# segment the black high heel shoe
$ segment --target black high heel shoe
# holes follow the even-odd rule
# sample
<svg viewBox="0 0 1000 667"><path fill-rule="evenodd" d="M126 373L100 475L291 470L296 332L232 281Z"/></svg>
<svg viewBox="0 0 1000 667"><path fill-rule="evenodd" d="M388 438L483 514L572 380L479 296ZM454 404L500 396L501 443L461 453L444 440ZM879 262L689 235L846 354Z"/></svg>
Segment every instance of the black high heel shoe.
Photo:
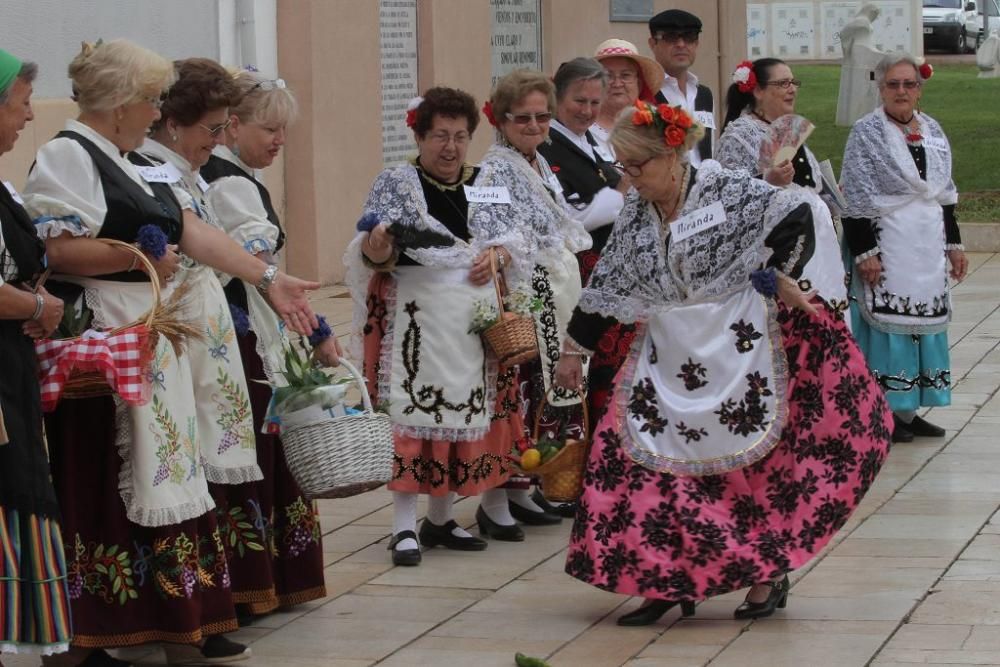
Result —
<svg viewBox="0 0 1000 667"><path fill-rule="evenodd" d="M508 526L498 524L491 519L486 513L481 505L476 512L476 519L480 534L496 540L502 541L519 542L524 541L525 536L523 530L516 524Z"/></svg>
<svg viewBox="0 0 1000 667"><path fill-rule="evenodd" d="M765 601L759 603L755 603L745 600L734 612L734 618L738 620L753 619L771 616L776 609L782 609L786 607L790 584L786 574L780 582L766 582L771 589Z"/></svg>
<svg viewBox="0 0 1000 667"><path fill-rule="evenodd" d="M617 626L646 626L654 623L672 608L680 604L682 617L689 617L694 616L696 610L694 601L689 600L676 601L654 600L649 604L644 606L617 619Z"/></svg>

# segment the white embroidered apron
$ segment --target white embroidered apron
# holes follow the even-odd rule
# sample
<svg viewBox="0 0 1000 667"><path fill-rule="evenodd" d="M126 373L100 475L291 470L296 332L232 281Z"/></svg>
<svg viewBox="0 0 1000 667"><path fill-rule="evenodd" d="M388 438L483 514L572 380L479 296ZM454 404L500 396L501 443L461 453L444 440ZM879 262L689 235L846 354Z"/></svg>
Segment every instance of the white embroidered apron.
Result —
<svg viewBox="0 0 1000 667"><path fill-rule="evenodd" d="M489 372L483 344L479 333L469 333L475 302L480 300L496 305L496 294L492 284L477 287L468 282L469 268L443 269L419 266L402 266L395 269L396 290L392 333L384 338L379 396L389 398L389 412L397 435L428 439L454 441L472 441L482 439L489 430L495 393L495 371Z"/></svg>
<svg viewBox="0 0 1000 667"><path fill-rule="evenodd" d="M931 334L946 330L951 314L948 286L943 213L940 204L928 198L917 197L883 215L876 223L883 273L878 285L863 284L861 311L866 320L875 328L888 333Z"/></svg>
<svg viewBox="0 0 1000 667"><path fill-rule="evenodd" d="M116 398L116 444L122 463L119 473L119 489L129 520L140 525L153 527L175 524L200 516L215 506L208 490L202 461L203 449L198 427L198 406L194 395L188 355L177 358L169 341L160 336L146 374L151 386L151 399L145 406L130 406ZM94 312L93 327L98 328L116 327L132 323L144 315L153 304L150 284L100 280L73 276L58 278L84 286L86 305ZM162 299L169 299L172 287L163 289Z"/></svg>
<svg viewBox="0 0 1000 667"><path fill-rule="evenodd" d="M543 307L541 311L534 314L544 385L548 402L554 406L567 406L579 404L581 400L580 392L564 390L554 384L555 369L560 357L561 347L573 310L579 300L582 289L578 261L575 255L567 249L563 249L558 262L544 267L537 267L532 279L532 288L535 296L541 300ZM584 361L583 377L587 376L589 361Z"/></svg>
<svg viewBox="0 0 1000 667"><path fill-rule="evenodd" d="M848 304L844 265L839 242L829 208L813 189L793 185L789 187L806 197L812 211L815 242L815 251L803 268L800 280L807 280L813 289L817 291L818 295L839 311L846 312Z"/></svg>
<svg viewBox="0 0 1000 667"><path fill-rule="evenodd" d="M744 467L762 458L778 443L787 415L787 369L776 318L777 306L748 287L716 299L673 308L652 316L633 347L614 394L624 449L635 462L651 470L685 476L716 475Z"/></svg>
<svg viewBox="0 0 1000 667"><path fill-rule="evenodd" d="M252 415L247 386L233 323L225 293L213 269L196 263L177 274L178 285L182 280L190 285L190 291L183 305L183 318L203 331L204 340L190 340L185 349L189 357L195 398L201 408L198 413L198 428L201 439L206 476L209 481L222 484L237 484L264 479L257 462Z"/></svg>

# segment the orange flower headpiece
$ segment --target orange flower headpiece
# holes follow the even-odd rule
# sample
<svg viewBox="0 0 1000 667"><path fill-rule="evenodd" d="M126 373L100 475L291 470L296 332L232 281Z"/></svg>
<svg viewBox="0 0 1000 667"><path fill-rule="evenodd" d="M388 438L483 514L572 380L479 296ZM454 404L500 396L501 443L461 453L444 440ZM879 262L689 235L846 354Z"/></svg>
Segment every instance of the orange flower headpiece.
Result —
<svg viewBox="0 0 1000 667"><path fill-rule="evenodd" d="M673 107L667 104L654 105L638 99L635 103L635 111L632 120L633 124L638 126L651 125L655 127L662 133L666 145L671 148L677 148L683 146L689 134L697 132L698 126L690 114L680 106Z"/></svg>

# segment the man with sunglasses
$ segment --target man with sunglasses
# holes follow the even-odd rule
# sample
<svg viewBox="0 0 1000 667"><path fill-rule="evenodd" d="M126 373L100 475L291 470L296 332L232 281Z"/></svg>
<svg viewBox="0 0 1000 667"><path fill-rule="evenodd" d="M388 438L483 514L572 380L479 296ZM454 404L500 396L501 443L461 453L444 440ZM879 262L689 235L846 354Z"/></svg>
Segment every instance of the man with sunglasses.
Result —
<svg viewBox="0 0 1000 667"><path fill-rule="evenodd" d="M670 9L657 14L649 20L650 37L648 44L657 62L662 66L666 73L662 86L655 96L658 103L666 103L674 106L679 105L692 112L695 117L706 129L705 136L690 153L690 161L693 166L698 167L702 159L709 159L712 155L712 138L715 127L714 116L714 100L712 92L707 86L699 84L697 76L689 71L695 62L702 23L697 16L679 9Z"/></svg>

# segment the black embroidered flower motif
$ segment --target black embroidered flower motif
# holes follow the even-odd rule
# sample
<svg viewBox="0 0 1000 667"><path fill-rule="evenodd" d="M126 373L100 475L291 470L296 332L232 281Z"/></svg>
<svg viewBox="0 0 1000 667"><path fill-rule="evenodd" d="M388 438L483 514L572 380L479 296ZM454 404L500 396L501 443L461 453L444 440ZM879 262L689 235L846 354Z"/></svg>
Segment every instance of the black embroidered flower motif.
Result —
<svg viewBox="0 0 1000 667"><path fill-rule="evenodd" d="M743 398L738 404L732 399L727 399L715 413L719 416L719 423L725 425L730 432L744 436L754 432L762 431L764 423L769 411L762 401L762 397L770 396L774 393L768 388L768 378L762 376L757 372L745 375L749 386Z"/></svg>
<svg viewBox="0 0 1000 667"><path fill-rule="evenodd" d="M685 443L688 444L692 442L699 442L703 437L707 437L708 433L705 429L700 427L696 429L689 427L683 422L679 422L674 425L679 435L685 439Z"/></svg>
<svg viewBox="0 0 1000 667"><path fill-rule="evenodd" d="M604 551L600 557L601 563L599 569L606 579L606 587L612 590L616 588L622 574L633 576L638 572L639 566L638 552L633 549L628 549L620 542L610 549Z"/></svg>
<svg viewBox="0 0 1000 667"><path fill-rule="evenodd" d="M695 362L689 357L687 363L681 365L681 372L675 376L683 380L686 391L693 391L708 384L707 378L707 370L701 363Z"/></svg>
<svg viewBox="0 0 1000 667"><path fill-rule="evenodd" d="M748 323L741 319L738 323L731 324L730 329L735 332L737 339L735 345L738 352L745 353L754 350L754 341L759 340L764 335L757 331L752 323Z"/></svg>
<svg viewBox="0 0 1000 667"><path fill-rule="evenodd" d="M805 432L821 420L824 410L822 388L819 382L810 380L804 380L796 385L791 395L791 399L797 406L799 411L796 426L799 431Z"/></svg>
<svg viewBox="0 0 1000 667"><path fill-rule="evenodd" d="M639 431L650 433L653 437L663 432L668 425L668 419L660 417L658 407L655 390L650 378L645 378L633 386L632 397L629 403L629 411L636 420L643 423Z"/></svg>
<svg viewBox="0 0 1000 667"><path fill-rule="evenodd" d="M572 550L567 561L565 570L570 575L586 581L592 580L595 574L595 565L593 560L589 554L581 548Z"/></svg>
<svg viewBox="0 0 1000 667"><path fill-rule="evenodd" d="M658 356L657 349L655 343L651 339L650 344L650 351L648 356L648 360L651 365L655 365L658 361Z"/></svg>

